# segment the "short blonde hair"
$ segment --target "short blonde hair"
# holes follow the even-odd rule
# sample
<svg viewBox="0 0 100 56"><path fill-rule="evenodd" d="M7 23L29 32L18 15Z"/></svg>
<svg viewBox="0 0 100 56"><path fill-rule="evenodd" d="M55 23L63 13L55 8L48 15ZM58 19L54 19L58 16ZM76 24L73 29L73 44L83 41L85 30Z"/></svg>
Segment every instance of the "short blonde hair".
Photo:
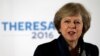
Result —
<svg viewBox="0 0 100 56"><path fill-rule="evenodd" d="M89 12L85 9L83 5L79 3L75 3L71 2L72 3L68 3L66 4L57 11L54 18L54 23L55 27L60 34L59 30L60 28L60 24L63 17L68 16L73 16L81 14L80 15L82 16L83 26L82 36L85 34L90 27L91 16L90 16Z"/></svg>

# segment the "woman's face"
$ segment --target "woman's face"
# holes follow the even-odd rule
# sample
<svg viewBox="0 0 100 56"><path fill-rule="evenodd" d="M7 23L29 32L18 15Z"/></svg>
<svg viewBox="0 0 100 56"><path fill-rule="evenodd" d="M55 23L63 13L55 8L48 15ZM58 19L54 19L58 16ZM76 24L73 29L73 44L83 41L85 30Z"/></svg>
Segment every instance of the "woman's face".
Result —
<svg viewBox="0 0 100 56"><path fill-rule="evenodd" d="M65 39L65 40L73 42L71 41L78 41L79 38L82 33L83 26L82 17L81 15L76 15L78 16L69 16L62 18L60 25L60 31L63 36Z"/></svg>

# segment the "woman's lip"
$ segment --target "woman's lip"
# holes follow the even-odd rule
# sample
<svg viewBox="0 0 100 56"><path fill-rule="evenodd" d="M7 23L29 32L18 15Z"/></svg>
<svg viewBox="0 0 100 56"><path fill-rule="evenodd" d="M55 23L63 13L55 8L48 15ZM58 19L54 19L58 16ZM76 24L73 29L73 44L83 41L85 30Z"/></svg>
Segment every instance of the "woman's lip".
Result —
<svg viewBox="0 0 100 56"><path fill-rule="evenodd" d="M69 35L73 35L77 32L73 31L69 31L68 33Z"/></svg>

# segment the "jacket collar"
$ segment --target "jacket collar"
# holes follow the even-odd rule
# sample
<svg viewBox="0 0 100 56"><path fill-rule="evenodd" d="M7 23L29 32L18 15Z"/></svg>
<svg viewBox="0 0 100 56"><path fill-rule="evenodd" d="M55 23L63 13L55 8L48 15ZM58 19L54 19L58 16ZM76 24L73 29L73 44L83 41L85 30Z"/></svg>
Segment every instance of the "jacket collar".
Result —
<svg viewBox="0 0 100 56"><path fill-rule="evenodd" d="M68 44L65 40L62 35L60 35L57 42L58 42L58 46L60 54L60 56L68 56L69 55L70 56L70 53L68 48Z"/></svg>
<svg viewBox="0 0 100 56"><path fill-rule="evenodd" d="M58 43L58 47L60 52L60 56L71 56L70 53L68 46L68 44L62 35L61 34L57 40L59 41L57 41ZM78 46L79 45L81 49L80 54L81 54L84 48L84 42L82 38L81 40L81 36L78 42Z"/></svg>

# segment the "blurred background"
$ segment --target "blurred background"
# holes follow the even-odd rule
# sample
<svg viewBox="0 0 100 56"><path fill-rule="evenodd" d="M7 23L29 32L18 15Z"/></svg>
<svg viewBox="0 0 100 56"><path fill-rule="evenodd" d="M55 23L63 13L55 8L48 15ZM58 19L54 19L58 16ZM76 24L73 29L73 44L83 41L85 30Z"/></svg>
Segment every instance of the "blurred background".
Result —
<svg viewBox="0 0 100 56"><path fill-rule="evenodd" d="M78 2L84 5L86 9L90 12L92 18L91 25L91 26L88 32L85 34L84 39L85 41L96 45L100 48L100 24L99 20L100 22L99 16L100 18L100 0L0 0L0 56L33 56L35 50L38 45L48 42L52 41L52 40L57 38L59 35L54 27L53 22L52 24L54 16L57 10L65 4L69 2Z"/></svg>

